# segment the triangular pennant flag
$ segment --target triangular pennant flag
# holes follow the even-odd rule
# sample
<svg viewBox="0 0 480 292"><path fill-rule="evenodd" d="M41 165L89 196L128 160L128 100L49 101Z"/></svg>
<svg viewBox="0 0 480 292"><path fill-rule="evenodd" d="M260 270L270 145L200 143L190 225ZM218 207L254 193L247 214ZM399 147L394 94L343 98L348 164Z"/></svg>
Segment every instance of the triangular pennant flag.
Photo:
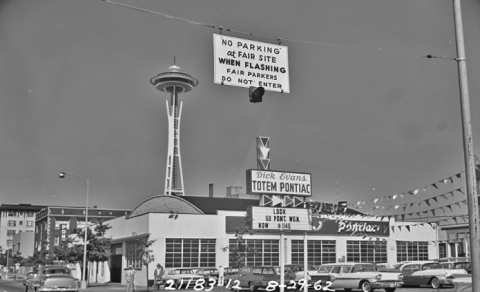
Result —
<svg viewBox="0 0 480 292"><path fill-rule="evenodd" d="M435 215L435 209L432 209L431 211L433 215L434 217Z"/></svg>
<svg viewBox="0 0 480 292"><path fill-rule="evenodd" d="M468 205L467 199L464 200L460 202L464 204L467 205Z"/></svg>
<svg viewBox="0 0 480 292"><path fill-rule="evenodd" d="M429 202L429 199L428 199L424 201L426 202L425 203L429 206L431 206Z"/></svg>
<svg viewBox="0 0 480 292"><path fill-rule="evenodd" d="M416 215L420 217L421 217L421 216L420 212L416 212Z"/></svg>
<svg viewBox="0 0 480 292"><path fill-rule="evenodd" d="M459 189L455 190L463 194L464 194L464 191L463 193L462 188L457 188Z"/></svg>
<svg viewBox="0 0 480 292"><path fill-rule="evenodd" d="M396 194L391 197L395 200L398 196L397 194Z"/></svg>
<svg viewBox="0 0 480 292"><path fill-rule="evenodd" d="M452 190L451 192L446 193L449 194L453 197L451 198L454 198L454 194Z"/></svg>
<svg viewBox="0 0 480 292"><path fill-rule="evenodd" d="M414 190L413 194L414 192L414 195L418 194L419 190L417 189L415 190Z"/></svg>
<svg viewBox="0 0 480 292"><path fill-rule="evenodd" d="M454 183L453 177L450 177L449 179L451 184L452 183L453 185L453 181Z"/></svg>
<svg viewBox="0 0 480 292"><path fill-rule="evenodd" d="M374 199L374 203L377 203L379 199L377 198L378 199Z"/></svg>
<svg viewBox="0 0 480 292"><path fill-rule="evenodd" d="M403 206L403 211L405 211L407 207L407 205L405 203Z"/></svg>
<svg viewBox="0 0 480 292"><path fill-rule="evenodd" d="M451 212L452 210L452 205L446 205L448 206L444 206L450 209Z"/></svg>
<svg viewBox="0 0 480 292"><path fill-rule="evenodd" d="M400 232L401 230L401 226L398 226L399 230Z"/></svg>
<svg viewBox="0 0 480 292"><path fill-rule="evenodd" d="M397 209L399 208L399 205L395 205L394 208Z"/></svg>
<svg viewBox="0 0 480 292"><path fill-rule="evenodd" d="M403 198L404 196L403 192L401 195L400 193L400 197Z"/></svg>
<svg viewBox="0 0 480 292"><path fill-rule="evenodd" d="M448 200L447 196L445 195L447 194L441 194L440 196L445 199Z"/></svg>
<svg viewBox="0 0 480 292"><path fill-rule="evenodd" d="M432 183L434 184L430 184L437 189L439 188L437 187L436 183Z"/></svg>
<svg viewBox="0 0 480 292"><path fill-rule="evenodd" d="M456 174L456 177L459 179L461 179L461 173L457 173L459 174Z"/></svg>
<svg viewBox="0 0 480 292"><path fill-rule="evenodd" d="M414 195L414 192L412 191L408 191L408 194L413 195Z"/></svg>
<svg viewBox="0 0 480 292"><path fill-rule="evenodd" d="M411 207L416 203L410 203L409 207Z"/></svg>
<svg viewBox="0 0 480 292"><path fill-rule="evenodd" d="M385 209L385 206L381 206L380 210L381 209Z"/></svg>
<svg viewBox="0 0 480 292"><path fill-rule="evenodd" d="M402 220L403 222L405 218L405 214L402 214L401 216Z"/></svg>
<svg viewBox="0 0 480 292"><path fill-rule="evenodd" d="M456 202L455 205L459 205L458 206L461 210L461 202Z"/></svg>
<svg viewBox="0 0 480 292"><path fill-rule="evenodd" d="M408 225L404 226L406 227L409 232L410 230L410 226Z"/></svg>
<svg viewBox="0 0 480 292"><path fill-rule="evenodd" d="M427 186L422 189L424 192L426 191L428 186Z"/></svg>
<svg viewBox="0 0 480 292"><path fill-rule="evenodd" d="M438 201L437 197L433 197L432 199L437 203L438 203Z"/></svg>

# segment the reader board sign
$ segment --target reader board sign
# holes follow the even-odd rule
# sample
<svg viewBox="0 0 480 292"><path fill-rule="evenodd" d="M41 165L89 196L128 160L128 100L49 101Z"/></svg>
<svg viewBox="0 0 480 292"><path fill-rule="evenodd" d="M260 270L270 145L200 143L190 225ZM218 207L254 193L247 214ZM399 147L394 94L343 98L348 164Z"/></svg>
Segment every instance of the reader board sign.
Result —
<svg viewBox="0 0 480 292"><path fill-rule="evenodd" d="M214 83L219 84L243 87L264 87L266 90L286 93L290 93L289 82L288 51L288 47L243 39L216 34L214 34Z"/></svg>
<svg viewBox="0 0 480 292"><path fill-rule="evenodd" d="M313 228L312 227L310 219L311 217L309 209L297 208L267 207L250 206L247 212L247 214L252 230L274 230L279 231L286 230L309 231Z"/></svg>
<svg viewBox="0 0 480 292"><path fill-rule="evenodd" d="M248 194L269 194L284 195L307 196L312 196L312 191L311 174L305 173L297 173L280 171L258 170L251 169L246 171L246 185Z"/></svg>

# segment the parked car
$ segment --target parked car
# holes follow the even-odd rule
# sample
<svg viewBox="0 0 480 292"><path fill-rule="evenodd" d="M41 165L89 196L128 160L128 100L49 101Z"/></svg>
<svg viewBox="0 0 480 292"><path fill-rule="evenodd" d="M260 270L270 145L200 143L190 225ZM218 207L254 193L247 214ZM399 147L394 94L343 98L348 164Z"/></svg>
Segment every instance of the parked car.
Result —
<svg viewBox="0 0 480 292"><path fill-rule="evenodd" d="M248 287L252 291L256 291L260 288L267 288L270 281L274 281L277 283L281 284L280 279L280 267L272 266L245 266L240 268L237 274L231 277L232 281L230 287L236 286L241 288ZM291 281L295 279L295 274L289 267L285 267L284 280L284 285L291 286Z"/></svg>
<svg viewBox="0 0 480 292"><path fill-rule="evenodd" d="M469 262L441 262L440 264L441 268L445 269L458 270L466 270L468 274L471 274L471 263Z"/></svg>
<svg viewBox="0 0 480 292"><path fill-rule="evenodd" d="M291 269L295 274L295 281L297 282L303 279L305 279L304 269L304 265L302 264L287 264L283 266ZM311 266L307 266L308 270L307 271L308 281L311 282L312 280L311 274L315 274L317 273L317 269L314 268L316 267L309 265Z"/></svg>
<svg viewBox="0 0 480 292"><path fill-rule="evenodd" d="M224 270L224 281L226 287L230 282L229 288L230 287L233 285L233 276L234 278L237 274L239 269L235 267L225 267Z"/></svg>
<svg viewBox="0 0 480 292"><path fill-rule="evenodd" d="M419 261L415 262L411 262L405 263L401 266L400 266L399 270L404 276L404 286L416 286L429 285L433 288L436 289L440 288L445 285L453 285L452 279L453 280L455 274L467 274L467 271L462 269L459 270L445 269L441 267L440 263L433 261Z"/></svg>
<svg viewBox="0 0 480 292"><path fill-rule="evenodd" d="M26 279L24 281L25 291L69 291L73 291L78 292L79 290L78 280L71 275L71 271L68 267L56 265L49 265L47 266L39 267L36 272L29 272Z"/></svg>
<svg viewBox="0 0 480 292"><path fill-rule="evenodd" d="M322 275L322 286L332 289L337 289L342 288L346 291L351 291L354 289L359 289L364 292L369 292L379 288L385 289L386 292L393 292L403 284L403 274L396 272L378 272L375 264L369 263L336 263L334 264L325 264L320 266L318 273ZM330 286L327 281L331 282Z"/></svg>
<svg viewBox="0 0 480 292"><path fill-rule="evenodd" d="M391 271L398 270L402 263L378 263L374 264L376 265L378 271Z"/></svg>
<svg viewBox="0 0 480 292"><path fill-rule="evenodd" d="M453 292L472 292L472 277L470 276L471 277L459 278L455 278L453 281L453 283L454 287Z"/></svg>
<svg viewBox="0 0 480 292"><path fill-rule="evenodd" d="M166 268L163 277L164 282L168 288L174 286L176 290L182 287L187 287L187 288L195 286L195 282L200 279L204 279L204 277L195 273L193 269L189 268ZM190 284L188 285L189 280Z"/></svg>
<svg viewBox="0 0 480 292"><path fill-rule="evenodd" d="M214 268L199 268L201 269L197 269L196 274L203 276L206 282L212 279L216 281L218 281L219 272L218 269Z"/></svg>

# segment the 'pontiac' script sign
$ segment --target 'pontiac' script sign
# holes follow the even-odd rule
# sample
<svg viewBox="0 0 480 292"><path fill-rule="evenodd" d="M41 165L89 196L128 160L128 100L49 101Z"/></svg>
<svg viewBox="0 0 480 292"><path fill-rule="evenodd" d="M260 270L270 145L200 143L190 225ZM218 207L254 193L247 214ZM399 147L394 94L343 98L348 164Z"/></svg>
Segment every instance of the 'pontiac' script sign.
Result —
<svg viewBox="0 0 480 292"><path fill-rule="evenodd" d="M246 178L247 193L252 194L273 194L284 195L307 196L311 196L312 194L311 175L306 173L297 173L276 171L256 170L249 169L246 173Z"/></svg>

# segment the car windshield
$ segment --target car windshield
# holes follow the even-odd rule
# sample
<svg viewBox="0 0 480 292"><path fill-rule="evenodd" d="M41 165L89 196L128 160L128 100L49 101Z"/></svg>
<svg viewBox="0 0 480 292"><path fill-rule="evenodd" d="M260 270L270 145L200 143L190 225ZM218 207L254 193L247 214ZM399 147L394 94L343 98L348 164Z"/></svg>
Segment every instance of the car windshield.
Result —
<svg viewBox="0 0 480 292"><path fill-rule="evenodd" d="M44 271L43 269L43 274L64 274L69 275L70 273L70 271L65 269L45 269Z"/></svg>
<svg viewBox="0 0 480 292"><path fill-rule="evenodd" d="M422 270L439 269L441 269L442 268L439 263L427 263L429 264L425 264L422 266Z"/></svg>
<svg viewBox="0 0 480 292"><path fill-rule="evenodd" d="M375 265L369 264L358 264L360 265L355 265L354 270L354 272L375 272L376 270L374 266Z"/></svg>
<svg viewBox="0 0 480 292"><path fill-rule="evenodd" d="M332 270L333 266L320 266L320 268L318 270L319 273L328 273Z"/></svg>
<svg viewBox="0 0 480 292"><path fill-rule="evenodd" d="M178 270L175 270L175 274L193 274L193 271L190 269L182 269Z"/></svg>

